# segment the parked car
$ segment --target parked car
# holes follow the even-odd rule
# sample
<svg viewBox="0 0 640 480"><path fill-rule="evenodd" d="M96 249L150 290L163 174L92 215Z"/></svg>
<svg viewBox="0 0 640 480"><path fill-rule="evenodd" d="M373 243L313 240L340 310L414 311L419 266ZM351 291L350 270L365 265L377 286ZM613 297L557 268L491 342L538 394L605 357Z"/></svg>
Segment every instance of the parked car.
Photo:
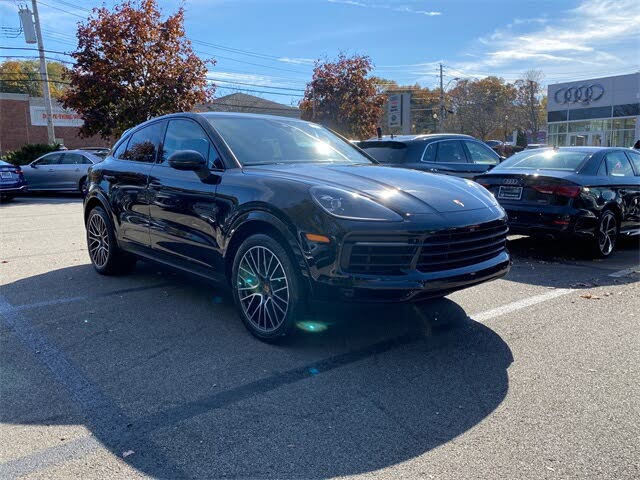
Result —
<svg viewBox="0 0 640 480"><path fill-rule="evenodd" d="M535 144L531 143L533 144L529 144L523 149L528 150L544 148L548 148L550 146L546 144Z"/></svg>
<svg viewBox="0 0 640 480"><path fill-rule="evenodd" d="M487 140L483 142L491 148L494 149L502 147L504 144L505 143L499 140Z"/></svg>
<svg viewBox="0 0 640 480"><path fill-rule="evenodd" d="M360 142L358 146L379 162L385 165L412 169L457 176L465 178L471 178L492 168L501 161L501 157L484 143L470 136L455 134L434 134L426 135L387 137Z"/></svg>
<svg viewBox="0 0 640 480"><path fill-rule="evenodd" d="M506 215L492 195L474 181L378 165L351 143L319 125L289 118L233 113L180 113L153 119L127 132L115 145L112 156L91 168L84 207L89 255L96 270L103 275L128 271L138 258L150 259L214 280L229 280L240 317L251 333L266 341L288 333L312 300L382 302L415 301L439 296L506 275L511 265L506 247Z"/></svg>
<svg viewBox="0 0 640 480"><path fill-rule="evenodd" d="M104 147L82 147L78 150L86 151L98 157L103 159L107 157L108 156L110 152L110 148Z"/></svg>
<svg viewBox="0 0 640 480"><path fill-rule="evenodd" d="M0 200L4 201L13 199L17 195L27 191L27 186L21 167L13 165L5 161L0 160Z"/></svg>
<svg viewBox="0 0 640 480"><path fill-rule="evenodd" d="M511 233L559 238L582 238L588 240L596 256L607 257L613 252L619 235L640 235L640 153L624 148L582 147L561 147L524 151L511 157L490 172L477 177L477 181L492 192L508 213Z"/></svg>
<svg viewBox="0 0 640 480"><path fill-rule="evenodd" d="M89 152L81 150L66 150L49 153L40 157L24 168L24 173L29 189L33 191L45 190L50 191L77 191L82 193L86 191L87 172L89 167L103 160Z"/></svg>

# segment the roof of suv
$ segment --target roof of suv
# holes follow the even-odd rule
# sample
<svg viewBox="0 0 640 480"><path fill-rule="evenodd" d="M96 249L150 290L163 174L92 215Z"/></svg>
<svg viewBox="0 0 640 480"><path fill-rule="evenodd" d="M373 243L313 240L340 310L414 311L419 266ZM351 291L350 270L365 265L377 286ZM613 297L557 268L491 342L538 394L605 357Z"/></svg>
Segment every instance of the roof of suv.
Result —
<svg viewBox="0 0 640 480"><path fill-rule="evenodd" d="M394 141L407 143L409 142L428 141L444 139L475 139L474 137L462 134L442 133L436 134L410 135L386 135L381 138L374 137L363 141L369 144L380 141L381 142L387 142Z"/></svg>

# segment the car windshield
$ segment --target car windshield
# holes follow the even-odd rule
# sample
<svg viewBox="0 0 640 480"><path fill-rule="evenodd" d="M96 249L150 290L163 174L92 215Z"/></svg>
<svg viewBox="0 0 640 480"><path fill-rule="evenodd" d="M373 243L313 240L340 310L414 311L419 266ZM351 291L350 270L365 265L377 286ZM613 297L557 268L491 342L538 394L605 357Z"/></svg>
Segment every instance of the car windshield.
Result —
<svg viewBox="0 0 640 480"><path fill-rule="evenodd" d="M284 163L371 164L370 160L356 149L353 145L321 126L299 121L275 118L253 117L208 117L207 119L226 142L242 166Z"/></svg>
<svg viewBox="0 0 640 480"><path fill-rule="evenodd" d="M567 151L550 149L540 150L526 151L516 154L500 164L500 169L524 169L547 170L577 171L589 156L587 153L576 151Z"/></svg>

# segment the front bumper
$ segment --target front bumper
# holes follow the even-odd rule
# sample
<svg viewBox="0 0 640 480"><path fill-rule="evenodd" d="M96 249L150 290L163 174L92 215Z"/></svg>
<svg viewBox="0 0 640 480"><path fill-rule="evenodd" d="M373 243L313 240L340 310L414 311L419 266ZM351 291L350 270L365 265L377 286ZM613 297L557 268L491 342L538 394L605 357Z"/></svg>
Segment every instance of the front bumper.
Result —
<svg viewBox="0 0 640 480"><path fill-rule="evenodd" d="M400 302L418 301L446 295L459 290L503 277L509 272L511 264L510 256L506 250L495 257L477 264L460 268L439 272L421 273L416 271L405 275L397 276L360 275L354 274L344 277L321 277L313 282L314 299L321 301L345 301L373 303Z"/></svg>

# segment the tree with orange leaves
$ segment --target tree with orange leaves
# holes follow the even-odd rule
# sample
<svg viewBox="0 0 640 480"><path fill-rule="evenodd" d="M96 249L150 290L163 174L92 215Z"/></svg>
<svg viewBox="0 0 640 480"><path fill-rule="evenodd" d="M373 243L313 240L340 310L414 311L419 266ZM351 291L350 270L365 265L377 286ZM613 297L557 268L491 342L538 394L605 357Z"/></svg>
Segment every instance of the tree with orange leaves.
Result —
<svg viewBox="0 0 640 480"><path fill-rule="evenodd" d="M307 84L304 97L299 106L302 112L302 118L320 123L348 137L362 139L375 135L376 127L383 113L384 96L378 90L375 78L367 76L373 67L369 57L360 55L349 57L342 52L335 61L316 61L311 82Z"/></svg>
<svg viewBox="0 0 640 480"><path fill-rule="evenodd" d="M104 7L95 9L86 22L79 23L77 32L78 48L73 54L76 62L68 74L70 85L61 99L65 108L73 109L83 117L84 123L80 131L81 135L88 136L99 134L104 138L118 136L127 129L156 116L178 111L189 111L195 104L211 100L214 90L206 83L207 64L216 64L213 60L203 61L192 50L191 43L185 36L183 6L164 20L155 0L134 1L127 0L110 10Z"/></svg>

